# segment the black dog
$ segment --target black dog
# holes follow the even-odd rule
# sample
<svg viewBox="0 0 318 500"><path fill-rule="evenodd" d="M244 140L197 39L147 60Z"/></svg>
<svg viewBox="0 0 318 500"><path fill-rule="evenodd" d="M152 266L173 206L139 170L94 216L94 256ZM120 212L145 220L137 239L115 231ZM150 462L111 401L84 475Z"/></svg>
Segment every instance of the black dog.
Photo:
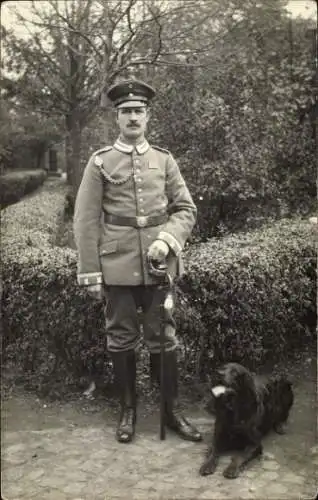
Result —
<svg viewBox="0 0 318 500"><path fill-rule="evenodd" d="M239 455L233 456L229 466L224 470L223 475L227 478L236 478L250 460L262 454L262 437L272 429L281 434L284 433L283 424L287 421L290 409L293 403L292 383L284 376L274 376L262 382L241 365L236 363L227 363L218 373L221 377L221 384L212 388L214 402L215 424L214 434L211 445L208 450L206 459L200 469L200 475L206 475L214 473L221 453L230 450L239 450Z"/></svg>

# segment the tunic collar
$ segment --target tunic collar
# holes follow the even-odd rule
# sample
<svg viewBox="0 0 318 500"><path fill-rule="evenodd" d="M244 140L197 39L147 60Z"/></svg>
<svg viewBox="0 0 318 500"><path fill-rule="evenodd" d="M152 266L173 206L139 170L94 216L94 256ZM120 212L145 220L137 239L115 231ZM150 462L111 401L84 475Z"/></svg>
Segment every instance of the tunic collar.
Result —
<svg viewBox="0 0 318 500"><path fill-rule="evenodd" d="M146 139L141 143L136 145L132 145L124 143L123 141L118 138L114 144L114 148L121 152L129 154L133 152L134 148L139 153L137 154L142 154L146 153L149 148L150 147L148 142Z"/></svg>

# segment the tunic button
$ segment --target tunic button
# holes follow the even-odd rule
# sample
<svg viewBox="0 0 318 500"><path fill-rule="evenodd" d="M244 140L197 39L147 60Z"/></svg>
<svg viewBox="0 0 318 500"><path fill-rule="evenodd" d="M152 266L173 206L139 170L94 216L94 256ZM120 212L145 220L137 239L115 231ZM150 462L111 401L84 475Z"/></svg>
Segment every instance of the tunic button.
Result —
<svg viewBox="0 0 318 500"><path fill-rule="evenodd" d="M140 198L139 201L142 202L143 202L143 198Z"/></svg>
<svg viewBox="0 0 318 500"><path fill-rule="evenodd" d="M138 167L136 170L136 173L140 173L140 169Z"/></svg>
<svg viewBox="0 0 318 500"><path fill-rule="evenodd" d="M144 213L144 209L140 209L140 212L143 213Z"/></svg>
<svg viewBox="0 0 318 500"><path fill-rule="evenodd" d="M138 188L138 192L142 192L142 188Z"/></svg>
<svg viewBox="0 0 318 500"><path fill-rule="evenodd" d="M135 276L139 276L139 272L134 272L133 275Z"/></svg>

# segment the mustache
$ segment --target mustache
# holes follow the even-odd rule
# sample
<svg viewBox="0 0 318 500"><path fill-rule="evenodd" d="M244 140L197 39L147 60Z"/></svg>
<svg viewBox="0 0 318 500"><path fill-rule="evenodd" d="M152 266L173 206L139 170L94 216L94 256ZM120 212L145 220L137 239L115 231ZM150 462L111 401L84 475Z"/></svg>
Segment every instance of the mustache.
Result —
<svg viewBox="0 0 318 500"><path fill-rule="evenodd" d="M128 127L130 127L139 126L138 122L130 122L128 125Z"/></svg>

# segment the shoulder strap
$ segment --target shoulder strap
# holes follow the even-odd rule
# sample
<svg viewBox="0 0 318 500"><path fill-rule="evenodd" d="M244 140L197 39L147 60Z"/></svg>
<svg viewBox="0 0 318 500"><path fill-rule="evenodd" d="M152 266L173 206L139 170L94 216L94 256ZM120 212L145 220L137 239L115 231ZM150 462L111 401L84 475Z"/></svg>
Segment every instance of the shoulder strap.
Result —
<svg viewBox="0 0 318 500"><path fill-rule="evenodd" d="M165 154L170 154L170 152L169 151L158 146L152 145L151 146L151 147L162 152L167 153Z"/></svg>
<svg viewBox="0 0 318 500"><path fill-rule="evenodd" d="M97 155L104 152L107 152L113 149L113 146L106 146L94 152L93 155Z"/></svg>
<svg viewBox="0 0 318 500"><path fill-rule="evenodd" d="M108 181L110 183L115 185L119 185L123 184L131 177L132 173L133 172L129 171L127 176L122 179L117 180L113 179L109 173L105 170L103 160L101 156L98 156L102 153L107 152L113 149L113 147L111 146L104 146L106 147L100 149L93 153L94 161L94 163L98 168L104 180Z"/></svg>

